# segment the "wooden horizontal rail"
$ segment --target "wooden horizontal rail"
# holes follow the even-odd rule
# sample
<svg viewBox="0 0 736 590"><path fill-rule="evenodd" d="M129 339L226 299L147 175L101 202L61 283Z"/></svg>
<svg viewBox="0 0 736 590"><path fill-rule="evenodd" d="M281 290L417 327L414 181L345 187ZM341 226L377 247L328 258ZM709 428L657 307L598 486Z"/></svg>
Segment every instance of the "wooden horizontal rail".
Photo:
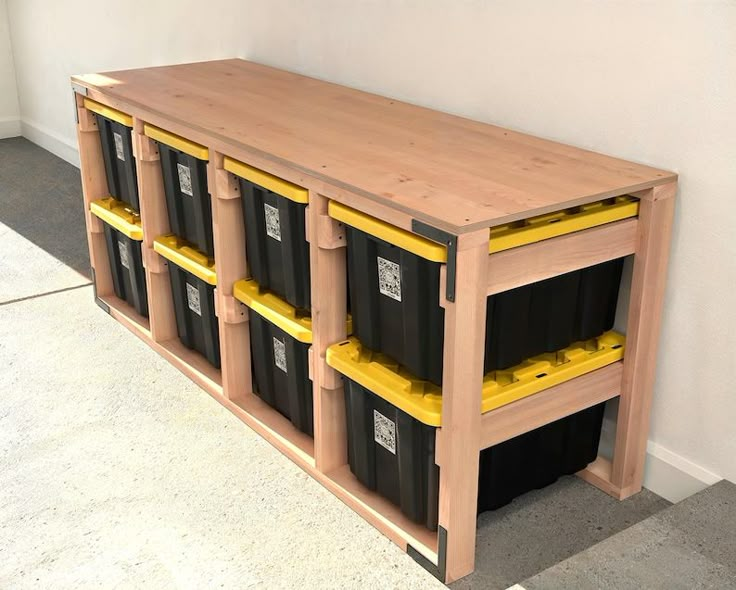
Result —
<svg viewBox="0 0 736 590"><path fill-rule="evenodd" d="M624 362L620 361L597 370L484 414L481 418L480 449L489 447L605 401L620 394ZM438 436L438 446L441 446L441 436Z"/></svg>
<svg viewBox="0 0 736 590"><path fill-rule="evenodd" d="M492 254L488 257L488 283L487 294L491 295L583 268L632 254L636 251L638 219L631 218L562 236Z"/></svg>

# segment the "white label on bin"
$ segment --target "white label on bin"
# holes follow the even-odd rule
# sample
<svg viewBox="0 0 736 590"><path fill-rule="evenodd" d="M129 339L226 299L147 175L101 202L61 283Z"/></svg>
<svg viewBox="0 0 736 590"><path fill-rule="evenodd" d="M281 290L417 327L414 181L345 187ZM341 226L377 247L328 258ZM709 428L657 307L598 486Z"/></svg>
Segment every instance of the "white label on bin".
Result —
<svg viewBox="0 0 736 590"><path fill-rule="evenodd" d="M128 250L127 246L125 242L119 240L118 242L119 252L119 256L122 266L129 270L130 270L128 254Z"/></svg>
<svg viewBox="0 0 736 590"><path fill-rule="evenodd" d="M195 313L200 316L202 315L201 311L200 296L199 290L193 286L188 283L186 283L188 305L189 309Z"/></svg>
<svg viewBox="0 0 736 590"><path fill-rule="evenodd" d="M397 301L401 301L401 272L400 265L391 261L377 256L378 280L380 293Z"/></svg>
<svg viewBox="0 0 736 590"><path fill-rule="evenodd" d="M115 146L117 158L122 161L125 161L125 157L123 145L123 141L122 137L119 133L113 132Z"/></svg>
<svg viewBox="0 0 736 590"><path fill-rule="evenodd" d="M375 442L382 446L393 454L396 454L396 440L395 423L391 420L380 413L376 410L374 410L374 438Z"/></svg>
<svg viewBox="0 0 736 590"><path fill-rule="evenodd" d="M189 196L193 196L192 188L191 173L190 168L177 162L177 167L180 189L181 192Z"/></svg>
<svg viewBox="0 0 736 590"><path fill-rule="evenodd" d="M280 242L281 238L280 223L279 210L271 205L264 203L265 222L267 235Z"/></svg>
<svg viewBox="0 0 736 590"><path fill-rule="evenodd" d="M274 336L273 340L274 360L276 366L284 372L288 374L287 365L286 352L285 347L285 343Z"/></svg>

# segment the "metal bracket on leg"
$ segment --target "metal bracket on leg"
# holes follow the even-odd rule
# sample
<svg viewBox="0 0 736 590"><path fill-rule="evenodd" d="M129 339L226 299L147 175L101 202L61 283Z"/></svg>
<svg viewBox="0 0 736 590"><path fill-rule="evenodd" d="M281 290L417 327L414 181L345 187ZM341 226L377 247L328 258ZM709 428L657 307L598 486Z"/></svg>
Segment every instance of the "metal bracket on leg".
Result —
<svg viewBox="0 0 736 590"><path fill-rule="evenodd" d="M439 525L438 530L438 564L436 565L411 545L407 545L407 553L418 563L425 569L443 583L445 583L446 569L447 533L446 529Z"/></svg>
<svg viewBox="0 0 736 590"><path fill-rule="evenodd" d="M412 219L412 231L417 234L436 242L444 244L447 248L447 266L446 289L446 299L451 302L455 301L457 244L458 240L457 236L431 226L416 219Z"/></svg>
<svg viewBox="0 0 736 590"><path fill-rule="evenodd" d="M92 280L93 292L95 303L108 314L110 314L110 309L109 305L100 298L97 293L97 289L95 269L93 267L91 268Z"/></svg>

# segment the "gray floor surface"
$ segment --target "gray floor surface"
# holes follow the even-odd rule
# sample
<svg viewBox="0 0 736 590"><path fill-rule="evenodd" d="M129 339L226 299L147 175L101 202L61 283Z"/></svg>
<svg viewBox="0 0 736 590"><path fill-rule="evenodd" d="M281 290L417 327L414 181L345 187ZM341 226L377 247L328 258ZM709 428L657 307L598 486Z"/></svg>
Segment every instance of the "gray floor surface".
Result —
<svg viewBox="0 0 736 590"><path fill-rule="evenodd" d="M618 590L660 589L665 590L732 589L736 586L736 485L723 481L641 522L587 550L572 557L521 583L526 590L548 590L573 588L581 590L604 588L614 588Z"/></svg>
<svg viewBox="0 0 736 590"><path fill-rule="evenodd" d="M89 281L78 170L22 139L0 140L0 368L0 588L438 588L443 587L410 558L95 306ZM546 489L530 493L499 510L479 517L477 571L452 588L502 589L531 576L662 510L669 504L647 490L621 504L576 478L567 477Z"/></svg>

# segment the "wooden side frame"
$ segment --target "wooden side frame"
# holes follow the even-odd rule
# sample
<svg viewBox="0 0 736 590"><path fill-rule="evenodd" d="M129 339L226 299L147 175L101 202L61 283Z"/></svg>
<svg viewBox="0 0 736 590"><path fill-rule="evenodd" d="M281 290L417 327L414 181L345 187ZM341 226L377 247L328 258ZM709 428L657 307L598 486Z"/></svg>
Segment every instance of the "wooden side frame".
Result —
<svg viewBox="0 0 736 590"><path fill-rule="evenodd" d="M222 373L178 342L169 282L168 263L153 251L153 238L169 231L158 152L155 143L143 134L143 118L134 117L133 143L137 166L144 235L144 262L149 289L150 324L114 295L101 221L89 213L89 202L107 195L98 129L93 115L84 108L82 97L75 93L86 224L97 297L106 310L247 424L446 583L468 575L474 568L478 458L481 449L621 394L613 462L600 458L578 475L617 498L625 498L641 489L674 203L675 182L638 192L641 203L638 217L488 256L486 230L461 235L458 239L455 301L441 300L446 312L443 423L437 434L436 460L440 468L440 532L433 533L407 520L395 506L360 485L347 467L345 406L341 377L325 363L326 347L345 338L346 290L345 236L341 225L327 215L328 198L333 198L405 229L411 229L412 217L309 178L310 203L306 213L312 278L313 340L309 363L315 402L315 439L298 432L288 421L252 393L248 310L232 297L232 283L248 275L244 229L237 182L223 167L223 155L210 146L208 179L213 198L213 222L218 280L216 304L221 337ZM482 345L487 295L629 254L635 255L625 360L483 415L479 414L482 382ZM241 151L229 155L299 184L302 174ZM446 270L442 269L440 292L444 293ZM187 132L178 124L172 123L173 130ZM152 114L154 125L164 123Z"/></svg>

